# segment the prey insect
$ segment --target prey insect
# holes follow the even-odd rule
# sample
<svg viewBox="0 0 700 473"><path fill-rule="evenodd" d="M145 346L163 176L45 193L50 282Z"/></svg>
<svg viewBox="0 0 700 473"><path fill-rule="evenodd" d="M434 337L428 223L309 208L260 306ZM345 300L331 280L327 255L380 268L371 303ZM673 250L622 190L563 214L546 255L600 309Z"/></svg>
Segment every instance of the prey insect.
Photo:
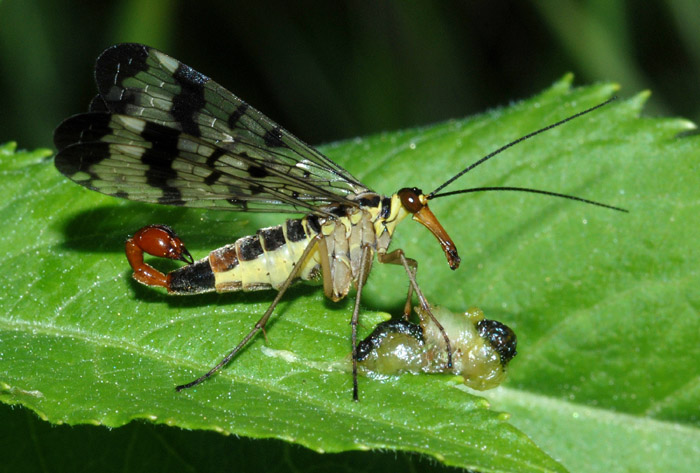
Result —
<svg viewBox="0 0 700 473"><path fill-rule="evenodd" d="M255 235L244 237L195 261L172 229L162 225L145 226L126 242L126 254L136 280L146 285L166 288L169 294L184 294L271 289L279 291L271 304L247 335L211 370L189 383L177 387L177 391L200 384L228 363L265 326L285 291L297 280L322 281L325 296L336 302L356 288L355 303L351 321L354 401L358 399L357 370L357 328L362 290L375 258L381 263L403 266L409 281L404 316L408 319L413 293L444 339L447 367L452 366L452 347L448 336L436 318L416 281L417 263L400 249L388 251L396 226L407 216L427 227L438 240L452 270L461 263L456 246L427 205L431 199L462 193L497 190L530 192L566 198L617 210L621 209L577 197L527 188L503 187L475 188L439 193L454 180L516 143L605 105L598 105L519 139L478 160L428 194L415 187L403 188L388 197L372 191L334 162L304 143L209 78L158 50L139 44L121 44L106 49L96 61L95 75L98 91L87 112L68 118L55 130L54 139L58 152L54 162L59 171L79 185L109 195L144 202L219 210L305 214L304 218L293 218L278 226L260 229ZM165 274L143 261L144 254L183 261L188 264Z"/></svg>
<svg viewBox="0 0 700 473"><path fill-rule="evenodd" d="M404 319L391 320L379 324L372 333L357 345L357 358L362 368L370 374L393 375L404 373L447 373L461 376L465 385L475 390L487 390L497 387L505 380L507 365L516 356L517 340L515 333L507 326L495 320L486 319L480 309L472 308L463 313L454 313L440 306L432 306L431 311L440 322L452 343L453 358L451 367L447 367L444 339L441 332L424 309L419 306L414 308L419 320L419 325Z"/></svg>

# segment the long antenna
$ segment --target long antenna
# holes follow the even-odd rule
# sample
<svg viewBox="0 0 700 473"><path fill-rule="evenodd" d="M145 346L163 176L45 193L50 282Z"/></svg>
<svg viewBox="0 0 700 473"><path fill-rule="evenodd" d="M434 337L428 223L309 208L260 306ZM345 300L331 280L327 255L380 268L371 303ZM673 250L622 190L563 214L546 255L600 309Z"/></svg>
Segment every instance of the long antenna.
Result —
<svg viewBox="0 0 700 473"><path fill-rule="evenodd" d="M456 180L468 172L511 147L519 143L558 126L562 125L567 122L593 111L606 105L615 100L618 97L612 97L604 102L590 108L577 113L557 122L523 136L499 148L473 163L438 187L427 196L428 199L435 198L439 191L443 189ZM443 196L446 194L440 194Z"/></svg>
<svg viewBox="0 0 700 473"><path fill-rule="evenodd" d="M563 198L590 204L617 211L628 213L629 211L623 208L610 205L571 195L529 188L513 187L479 187L447 192L439 194L431 194L431 198L443 197L452 195L486 191L514 191L538 194Z"/></svg>

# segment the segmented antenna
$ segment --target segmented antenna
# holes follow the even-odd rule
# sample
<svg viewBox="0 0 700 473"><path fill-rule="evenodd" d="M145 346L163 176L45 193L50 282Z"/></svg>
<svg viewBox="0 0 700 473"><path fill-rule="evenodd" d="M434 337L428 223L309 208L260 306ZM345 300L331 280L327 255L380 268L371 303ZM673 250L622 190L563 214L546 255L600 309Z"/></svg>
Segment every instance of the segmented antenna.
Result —
<svg viewBox="0 0 700 473"><path fill-rule="evenodd" d="M608 104L617 99L617 97L612 97L604 102L570 116L557 122L523 136L499 148L466 167L466 168L439 186L426 197L432 199L441 196L452 195L456 193L464 193L460 191L449 193L438 194L438 192L446 187L459 178L473 169L501 153L507 149L517 144L544 132L564 124L567 122L582 116L598 109ZM553 195L586 202L605 207L613 207L579 198L572 196L550 193ZM545 191L539 191L532 189L528 189L524 192L543 193L548 193ZM476 190L470 189L465 189L465 191L472 192L476 192ZM623 209L613 208L619 211ZM507 190L506 187L500 190ZM497 189L488 189L492 191ZM515 188L510 189L515 191Z"/></svg>
<svg viewBox="0 0 700 473"><path fill-rule="evenodd" d="M594 201L576 196L548 191L529 188L513 187L481 187L477 188L471 188L437 194L431 194L431 198L445 197L451 195L487 191L512 191L532 193L558 197L581 202L621 212L628 213L629 211L625 209L607 204Z"/></svg>

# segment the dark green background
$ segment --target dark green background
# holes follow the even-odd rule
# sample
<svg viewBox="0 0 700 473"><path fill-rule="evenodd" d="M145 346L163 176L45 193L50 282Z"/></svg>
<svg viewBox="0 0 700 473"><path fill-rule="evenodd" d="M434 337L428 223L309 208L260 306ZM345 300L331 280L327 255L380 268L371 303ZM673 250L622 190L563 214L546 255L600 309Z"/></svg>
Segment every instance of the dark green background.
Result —
<svg viewBox="0 0 700 473"><path fill-rule="evenodd" d="M623 84L622 96L647 88L654 91L646 113L700 118L700 4L695 0L600 0L387 2L383 1L203 1L133 0L129 1L4 0L0 4L0 141L17 140L21 149L51 145L51 131L62 118L85 109L95 89L90 74L97 54L112 43L132 41L153 45L210 76L312 144L466 116L534 94L568 72L574 72L578 84L612 80Z"/></svg>

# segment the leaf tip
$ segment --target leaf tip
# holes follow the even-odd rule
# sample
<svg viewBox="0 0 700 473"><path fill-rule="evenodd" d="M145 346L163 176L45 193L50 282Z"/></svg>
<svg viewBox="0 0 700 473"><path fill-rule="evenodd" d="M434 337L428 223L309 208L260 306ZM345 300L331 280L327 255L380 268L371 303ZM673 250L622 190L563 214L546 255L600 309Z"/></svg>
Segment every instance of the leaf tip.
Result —
<svg viewBox="0 0 700 473"><path fill-rule="evenodd" d="M571 72L567 72L560 78L555 81L549 89L548 91L552 92L556 92L563 93L568 91L571 89L575 75Z"/></svg>
<svg viewBox="0 0 700 473"><path fill-rule="evenodd" d="M4 143L0 144L0 154L7 155L13 154L16 150L17 146L17 142L15 141L9 141Z"/></svg>
<svg viewBox="0 0 700 473"><path fill-rule="evenodd" d="M628 98L628 103L641 111L641 110L652 94L651 90L647 89L642 91L641 91L629 99Z"/></svg>

